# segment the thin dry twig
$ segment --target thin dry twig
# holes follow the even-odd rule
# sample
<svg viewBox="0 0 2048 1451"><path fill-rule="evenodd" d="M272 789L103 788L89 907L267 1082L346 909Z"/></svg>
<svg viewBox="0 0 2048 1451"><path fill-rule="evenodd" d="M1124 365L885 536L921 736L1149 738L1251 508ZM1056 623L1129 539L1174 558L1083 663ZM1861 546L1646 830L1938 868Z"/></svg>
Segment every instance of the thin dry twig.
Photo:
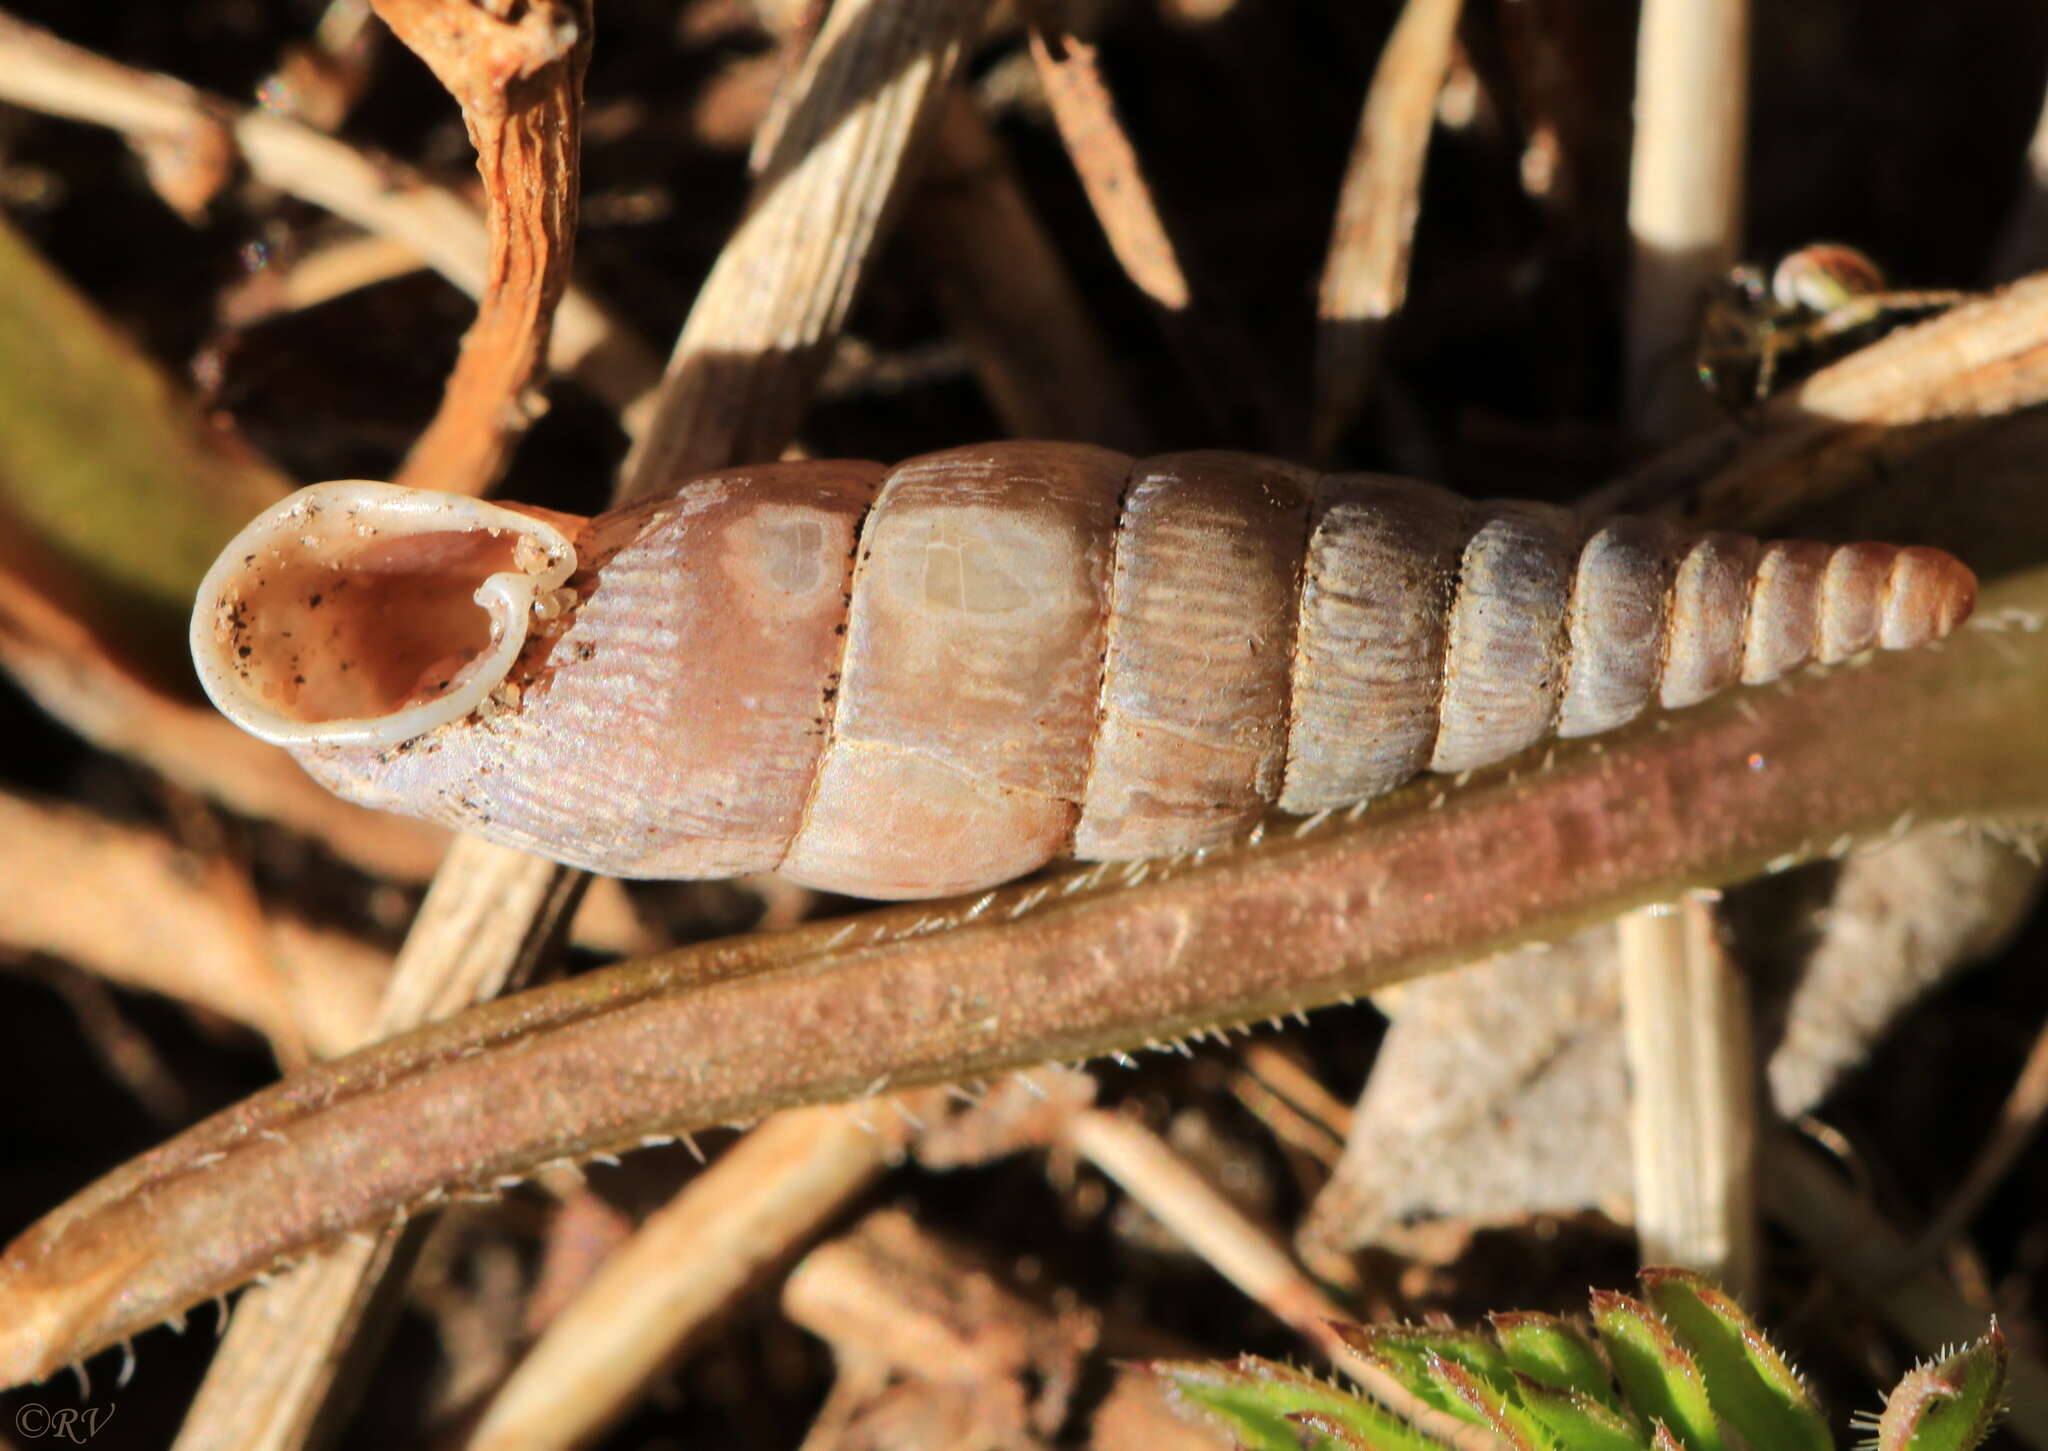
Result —
<svg viewBox="0 0 2048 1451"><path fill-rule="evenodd" d="M1670 908L1638 910L1618 922L1625 1036L1632 1081L1630 1135L1634 1162L1636 1226L1643 1263L1678 1265L1702 1271L1739 1295L1751 1291L1757 1266L1754 1169L1756 1109L1748 992L1742 977L1719 943L1713 908L1695 896Z"/></svg>
<svg viewBox="0 0 2048 1451"><path fill-rule="evenodd" d="M1134 147L1122 126L1092 45L1069 33L1051 34L1035 25L1030 34L1031 54L1055 123L1110 247L1133 284L1158 309L1167 314L1186 314L1193 301L1192 290L1173 242L1159 214Z"/></svg>
<svg viewBox="0 0 2048 1451"><path fill-rule="evenodd" d="M388 955L348 936L283 917L250 919L238 898L225 892L193 855L155 832L106 820L80 810L0 793L0 839L25 844L8 856L6 890L0 893L0 946L46 953L129 987L159 992L248 1024L269 1036L288 1060L301 1044L328 1056L358 1046L390 967Z"/></svg>
<svg viewBox="0 0 2048 1451"><path fill-rule="evenodd" d="M138 72L65 44L12 17L0 12L0 97L24 106L97 121L119 130L143 159L150 183L170 206L196 220L233 175L236 149L226 113L197 91L172 77Z"/></svg>
<svg viewBox="0 0 2048 1451"><path fill-rule="evenodd" d="M904 240L916 253L950 330L965 345L989 402L1011 437L1073 439L1142 454L1148 434L1113 360L1047 232L1022 191L1006 156L970 99L956 91L937 133L928 172L909 204L903 227Z"/></svg>
<svg viewBox="0 0 2048 1451"><path fill-rule="evenodd" d="M451 283L473 296L482 294L489 276L490 239L475 205L448 189L428 184L402 165L368 155L303 123L264 109L244 109L164 77L118 65L8 16L0 15L0 99L117 130L132 138L177 137L207 125L226 126L236 157L263 183L313 203L369 231L402 242ZM652 388L659 366L641 343L626 332L588 294L572 286L563 297L547 342L550 365L559 373L574 376L607 404L622 411Z"/></svg>
<svg viewBox="0 0 2048 1451"><path fill-rule="evenodd" d="M1314 1350L1371 1391L1375 1397L1412 1422L1434 1431L1445 1443L1475 1451L1499 1451L1499 1443L1475 1426L1429 1407L1395 1377L1354 1353L1332 1326L1349 1319L1268 1234L1214 1189L1164 1141L1133 1119L1110 1111L1092 1110L1076 1115L1067 1128L1068 1143L1110 1177L1250 1298L1303 1337Z"/></svg>
<svg viewBox="0 0 2048 1451"><path fill-rule="evenodd" d="M98 1182L23 1234L0 1261L0 1381L36 1377L325 1238L460 1187L762 1111L1098 1053L1339 999L1524 941L1550 939L1621 910L1886 838L1900 823L2048 812L2048 759L2033 733L2048 715L2048 571L1989 592L1983 618L1944 645L1730 695L1601 739L1558 746L1539 769L1503 767L1449 790L1429 781L1376 803L1371 813L1288 824L1263 842L1187 860L1089 868L942 906L921 905L754 938L718 942L641 965L600 971L375 1047L261 1093ZM1859 720L1862 751L1890 763L1882 773L1837 748L1829 724Z"/></svg>
<svg viewBox="0 0 2048 1451"><path fill-rule="evenodd" d="M1340 1164L1353 1117L1351 1110L1337 1099L1286 1051L1269 1042L1246 1043L1239 1056L1240 1066L1230 1075L1230 1091L1289 1153L1289 1161L1307 1194L1320 1189ZM1351 1290L1357 1286L1356 1268L1338 1256L1324 1256L1314 1267L1325 1279ZM1313 1247L1297 1241L1297 1252L1306 1253Z"/></svg>
<svg viewBox="0 0 2048 1451"><path fill-rule="evenodd" d="M428 66L459 103L484 183L489 254L480 305L433 421L416 442L397 478L401 484L478 494L495 483L517 438L545 406L537 391L555 307L568 285L577 214L581 93L591 45L590 0L537 0L501 13L471 0L371 0L374 11Z"/></svg>
<svg viewBox="0 0 2048 1451"><path fill-rule="evenodd" d="M1450 66L1463 0L1408 0L1377 64L1342 185L1318 295L1315 388L1311 429L1311 456L1326 458L1370 391L1385 326L1406 300L1411 249L1426 156L1438 98Z"/></svg>
<svg viewBox="0 0 2048 1451"><path fill-rule="evenodd" d="M1919 1239L1913 1253L1921 1261L1929 1260L1963 1231L2038 1134L2048 1110L2048 1029L2041 1031L2001 1108L1995 1127Z"/></svg>
<svg viewBox="0 0 2048 1451"><path fill-rule="evenodd" d="M1126 132L1092 46L1056 23L1054 0L1036 0L1022 8L1030 22L1029 43L1034 68L1064 146L1105 237L1127 276L1149 303L1187 379L1215 418L1246 420L1224 429L1239 436L1278 436L1278 408L1259 369L1251 363L1251 346L1211 298L1198 308L1187 261L1161 215L1133 143ZM1250 431L1252 413L1264 414L1260 433Z"/></svg>
<svg viewBox="0 0 2048 1451"><path fill-rule="evenodd" d="M943 112L945 98L980 22L982 5L954 0L840 0L793 82L800 96L762 174L748 213L718 257L678 340L658 392L628 423L641 436L624 469L620 497L640 497L690 473L744 459L775 457L793 432L886 228L905 193L912 162Z"/></svg>
<svg viewBox="0 0 2048 1451"><path fill-rule="evenodd" d="M533 1451L583 1444L629 1407L647 1380L673 1361L677 1351L765 1270L838 1214L903 1152L913 1118L942 1106L928 1091L899 1112L888 1102L797 1110L777 1115L746 1135L640 1227L557 1316L496 1393L469 1440L469 1451Z"/></svg>
<svg viewBox="0 0 2048 1451"><path fill-rule="evenodd" d="M1859 1194L1841 1182L1788 1130L1770 1136L1763 1145L1760 1187L1768 1213L1795 1236L1835 1280L1869 1302L1903 1336L1929 1358L1983 1334L1984 1311L1966 1302L1938 1269L1917 1258L1909 1241ZM2048 1366L2020 1347L2011 1349L2006 1427L2033 1447L2048 1446Z"/></svg>
<svg viewBox="0 0 2048 1451"><path fill-rule="evenodd" d="M336 1412L335 1400L353 1390L353 1373L382 1343L363 1329L380 1321L421 1243L402 1220L338 1243L245 1293L175 1442L180 1451L280 1451L305 1445ZM458 838L414 922L365 1043L403 1032L525 984L558 943L585 879L554 864L468 838Z"/></svg>

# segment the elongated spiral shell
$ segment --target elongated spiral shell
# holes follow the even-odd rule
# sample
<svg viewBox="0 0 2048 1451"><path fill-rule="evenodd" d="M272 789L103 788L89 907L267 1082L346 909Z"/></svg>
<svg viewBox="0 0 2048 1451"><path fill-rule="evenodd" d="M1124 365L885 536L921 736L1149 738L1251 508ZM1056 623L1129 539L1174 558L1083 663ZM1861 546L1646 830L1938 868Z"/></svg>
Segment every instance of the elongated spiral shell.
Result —
<svg viewBox="0 0 2048 1451"><path fill-rule="evenodd" d="M1085 445L1013 443L948 450L896 466L812 461L723 471L590 520L379 484L342 481L301 491L249 525L206 577L193 618L192 644L203 684L227 716L292 752L333 791L610 874L683 878L778 870L815 885L877 897L921 896L993 885L1064 853L1112 859L1189 850L1227 841L1272 806L1302 814L1374 797L1422 771L1459 771L1504 759L1551 735L1581 736L1803 666L1938 639L1969 614L1976 583L1966 567L1940 551L1869 544L1769 543L1521 502L1474 503L1413 480L1362 474L1322 475L1246 454L1192 453L1137 460Z"/></svg>

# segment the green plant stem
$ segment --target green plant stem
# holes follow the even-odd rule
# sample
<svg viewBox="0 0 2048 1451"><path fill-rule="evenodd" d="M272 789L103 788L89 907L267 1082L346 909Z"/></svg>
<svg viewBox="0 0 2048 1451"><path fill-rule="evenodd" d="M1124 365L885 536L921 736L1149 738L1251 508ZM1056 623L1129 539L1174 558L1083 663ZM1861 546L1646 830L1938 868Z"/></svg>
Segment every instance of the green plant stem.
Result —
<svg viewBox="0 0 2048 1451"><path fill-rule="evenodd" d="M2048 815L2048 569L2036 570L1988 596L1978 622L1938 649L1865 660L1717 700L1455 784L1426 780L1361 812L1271 827L1259 842L1190 859L1080 869L983 895L692 948L505 999L300 1074L212 1118L100 1180L26 1232L0 1259L0 1385L43 1375L332 1236L546 1164L791 1106L1119 1051L1326 1004L1527 942L1551 940L1632 907L1832 854L1931 820L1997 821Z"/></svg>

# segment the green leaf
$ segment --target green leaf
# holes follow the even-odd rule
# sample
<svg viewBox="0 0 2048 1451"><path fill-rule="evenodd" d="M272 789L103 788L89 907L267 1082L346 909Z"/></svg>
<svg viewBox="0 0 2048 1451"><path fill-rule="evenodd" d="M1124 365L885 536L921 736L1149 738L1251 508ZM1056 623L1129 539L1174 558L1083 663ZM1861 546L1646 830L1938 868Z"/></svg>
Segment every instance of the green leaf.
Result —
<svg viewBox="0 0 2048 1451"><path fill-rule="evenodd" d="M1580 1390L1547 1384L1525 1374L1517 1374L1517 1396L1530 1415L1545 1428L1558 1443L1572 1451L1647 1451L1651 1437L1642 1427L1618 1409Z"/></svg>
<svg viewBox="0 0 2048 1451"><path fill-rule="evenodd" d="M1148 1367L1173 1387L1172 1403L1184 1415L1202 1415L1221 1425L1252 1451L1303 1451L1304 1444L1319 1448L1361 1448L1365 1451L1445 1451L1441 1444L1369 1401L1288 1366L1245 1355L1232 1365L1191 1362L1157 1362ZM1304 1429L1319 1438L1305 1444Z"/></svg>
<svg viewBox="0 0 2048 1451"><path fill-rule="evenodd" d="M2005 1339L1994 1321L1985 1337L1937 1361L1915 1367L1892 1389L1877 1425L1876 1451L1970 1451L1985 1438L2003 1407L2009 1360Z"/></svg>
<svg viewBox="0 0 2048 1451"><path fill-rule="evenodd" d="M1396 1378L1407 1389L1431 1405L1471 1421L1480 1419L1464 1400L1450 1392L1431 1368L1432 1356L1463 1367L1503 1390L1512 1385L1512 1368L1499 1345L1480 1332L1443 1327L1335 1325L1335 1329L1346 1344Z"/></svg>
<svg viewBox="0 0 2048 1451"><path fill-rule="evenodd" d="M1691 1271L1668 1268L1646 1268L1639 1277L1650 1300L1670 1322L1698 1360L1714 1410L1756 1447L1767 1447L1774 1451L1833 1451L1833 1438L1812 1393L1763 1333L1730 1296Z"/></svg>
<svg viewBox="0 0 2048 1451"><path fill-rule="evenodd" d="M1429 1361L1432 1376L1468 1408L1474 1419L1517 1451L1550 1451L1555 1441L1549 1429L1522 1406L1511 1390L1503 1389L1470 1368L1432 1352Z"/></svg>
<svg viewBox="0 0 2048 1451"><path fill-rule="evenodd" d="M1543 1385L1573 1391L1592 1398L1619 1412L1621 1406L1606 1365L1595 1346L1577 1327L1558 1317L1536 1312L1506 1312L1492 1315L1489 1320L1511 1368L1518 1374Z"/></svg>
<svg viewBox="0 0 2048 1451"><path fill-rule="evenodd" d="M227 432L207 422L192 399L33 250L6 221L0 219L0 570L33 572L42 592L57 595L137 663L176 662L161 673L166 682L184 679L184 631L196 586L222 546L254 514L283 495L288 482Z"/></svg>
<svg viewBox="0 0 2048 1451"><path fill-rule="evenodd" d="M1628 1404L1641 1416L1662 1424L1685 1451L1722 1451L1722 1439L1700 1369L1659 1314L1644 1302L1616 1292L1595 1291L1592 1296L1593 1318Z"/></svg>

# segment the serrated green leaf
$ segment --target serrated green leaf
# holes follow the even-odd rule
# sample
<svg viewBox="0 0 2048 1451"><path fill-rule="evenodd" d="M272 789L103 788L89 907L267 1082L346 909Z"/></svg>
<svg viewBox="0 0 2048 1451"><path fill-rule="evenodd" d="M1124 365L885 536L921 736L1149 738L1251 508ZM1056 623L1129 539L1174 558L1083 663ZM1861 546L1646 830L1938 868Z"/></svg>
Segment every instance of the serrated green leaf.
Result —
<svg viewBox="0 0 2048 1451"><path fill-rule="evenodd" d="M1643 1270L1640 1279L1652 1304L1662 1313L1697 1359L1714 1410L1754 1446L1779 1451L1833 1451L1833 1438L1811 1392L1751 1318L1727 1294L1689 1270L1653 1267Z"/></svg>
<svg viewBox="0 0 2048 1451"><path fill-rule="evenodd" d="M1468 1366L1451 1361L1442 1355L1431 1351L1428 1364L1433 1377L1470 1410L1471 1417L1517 1451L1551 1451L1555 1440L1547 1427L1519 1403L1512 1391L1501 1388Z"/></svg>
<svg viewBox="0 0 2048 1451"><path fill-rule="evenodd" d="M1607 1367L1589 1338L1575 1326L1559 1317L1535 1312L1507 1312L1489 1316L1494 1333L1513 1371L1543 1385L1578 1392L1618 1412L1622 1408Z"/></svg>
<svg viewBox="0 0 2048 1451"><path fill-rule="evenodd" d="M1467 1369L1503 1391L1511 1387L1513 1370L1504 1351L1494 1340L1478 1331L1445 1327L1402 1325L1356 1326L1333 1326L1344 1341L1366 1358L1386 1370L1412 1392L1437 1407L1472 1420L1468 1406L1447 1392L1430 1370L1430 1356L1437 1356Z"/></svg>
<svg viewBox="0 0 2048 1451"><path fill-rule="evenodd" d="M1890 1393L1878 1425L1875 1451L1972 1451L1987 1435L2004 1405L2009 1356L2004 1337L1994 1321L1985 1337L1936 1362L1914 1367Z"/></svg>
<svg viewBox="0 0 2048 1451"><path fill-rule="evenodd" d="M1252 1451L1304 1451L1304 1429L1319 1438L1307 1444L1317 1451L1340 1451L1361 1446L1366 1451L1446 1451L1440 1443L1367 1400L1287 1366L1245 1355L1232 1365L1192 1362L1155 1362L1149 1369L1166 1379L1174 1390L1170 1402L1183 1414L1220 1424Z"/></svg>
<svg viewBox="0 0 2048 1451"><path fill-rule="evenodd" d="M1648 1451L1651 1437L1639 1424L1611 1405L1580 1390L1544 1383L1529 1375L1517 1373L1517 1396L1530 1415L1545 1427L1558 1444L1572 1451Z"/></svg>
<svg viewBox="0 0 2048 1451"><path fill-rule="evenodd" d="M1682 1347L1663 1318L1646 1303L1616 1292L1595 1291L1592 1296L1593 1319L1627 1403L1637 1414L1662 1424L1686 1451L1722 1451L1723 1443L1701 1371L1691 1355Z"/></svg>

